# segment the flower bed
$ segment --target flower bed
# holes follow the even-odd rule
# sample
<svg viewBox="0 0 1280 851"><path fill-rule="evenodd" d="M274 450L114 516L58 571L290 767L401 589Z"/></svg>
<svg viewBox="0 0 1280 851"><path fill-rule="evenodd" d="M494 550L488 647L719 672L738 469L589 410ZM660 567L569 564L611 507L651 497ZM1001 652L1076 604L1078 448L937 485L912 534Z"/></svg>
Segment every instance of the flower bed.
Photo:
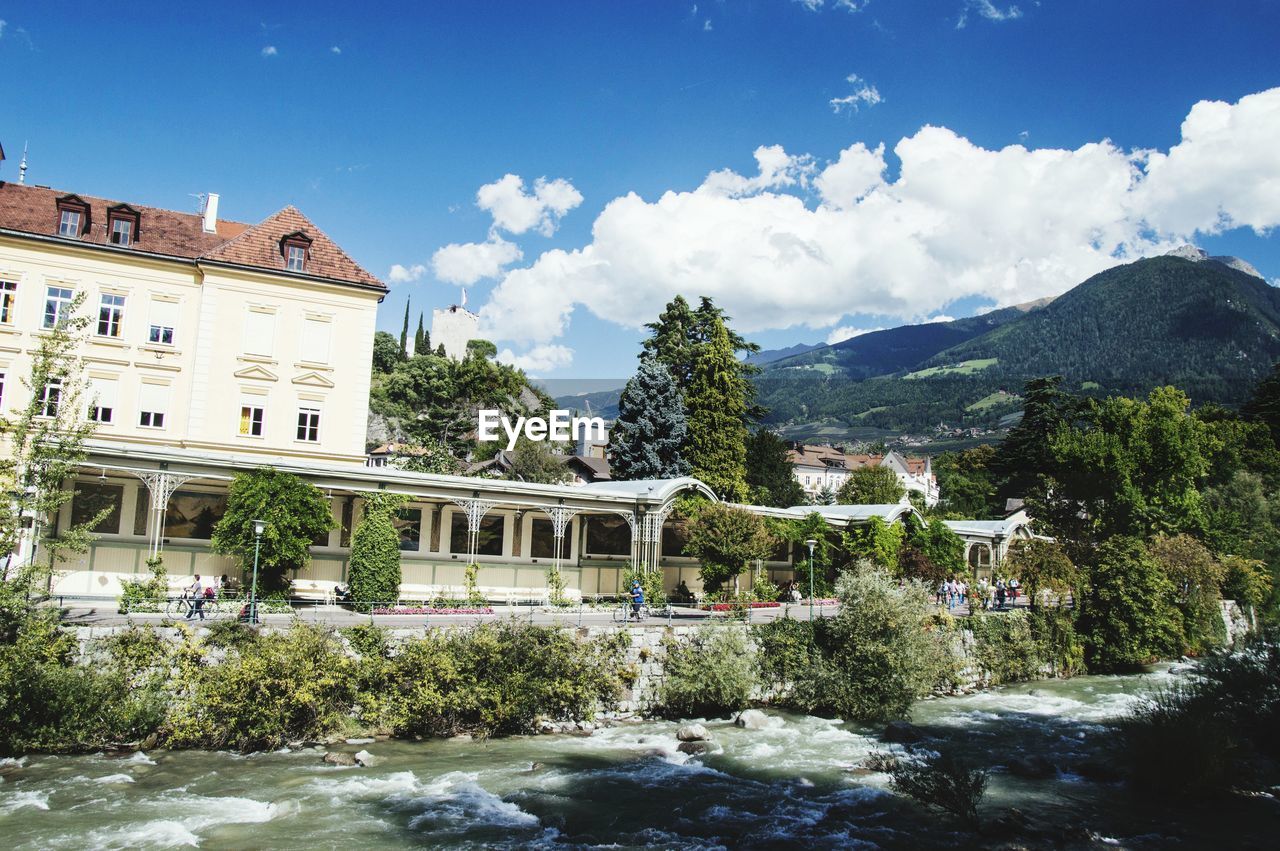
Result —
<svg viewBox="0 0 1280 851"><path fill-rule="evenodd" d="M780 602L772 601L767 602L753 602L748 604L738 603L716 603L709 606L704 605L700 607L703 611L714 611L716 612L729 611L748 607L753 609L772 608L776 608L781 606Z"/></svg>
<svg viewBox="0 0 1280 851"><path fill-rule="evenodd" d="M480 615L493 614L494 610L490 607L458 608L441 608L416 606L414 607L376 608L371 612L375 615Z"/></svg>

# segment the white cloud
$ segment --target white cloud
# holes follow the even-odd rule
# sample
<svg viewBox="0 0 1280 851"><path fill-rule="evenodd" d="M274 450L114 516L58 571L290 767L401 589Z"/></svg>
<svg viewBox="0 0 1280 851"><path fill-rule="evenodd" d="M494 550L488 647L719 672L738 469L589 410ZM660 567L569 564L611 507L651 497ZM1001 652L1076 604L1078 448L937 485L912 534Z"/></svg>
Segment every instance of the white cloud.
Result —
<svg viewBox="0 0 1280 851"><path fill-rule="evenodd" d="M955 321L956 317L939 313L924 320L929 323L946 323Z"/></svg>
<svg viewBox="0 0 1280 851"><path fill-rule="evenodd" d="M547 237L554 233L562 216L582 203L583 195L568 181L561 178L551 180L541 177L534 181L532 193L526 192L524 181L520 176L508 173L497 181L483 186L477 191L477 205L492 215L494 227L515 234L522 234L530 230L534 230Z"/></svg>
<svg viewBox="0 0 1280 851"><path fill-rule="evenodd" d="M262 48L261 53L261 57L273 57L279 54L276 47L272 45L269 45Z"/></svg>
<svg viewBox="0 0 1280 851"><path fill-rule="evenodd" d="M884 101L876 87L861 78L856 74L850 74L845 80L854 87L850 94L844 97L830 99L829 104L834 112L838 113L846 108L854 112L858 111L860 106L874 106Z"/></svg>
<svg viewBox="0 0 1280 851"><path fill-rule="evenodd" d="M871 0L835 0L833 7L843 9L851 13L861 12L870 4ZM823 8L825 0L794 0L808 11L813 12L819 11Z"/></svg>
<svg viewBox="0 0 1280 851"><path fill-rule="evenodd" d="M706 19L703 27L703 31L709 32L713 30L712 22L710 19Z"/></svg>
<svg viewBox="0 0 1280 851"><path fill-rule="evenodd" d="M794 0L810 12L815 12L821 9L824 4L824 0Z"/></svg>
<svg viewBox="0 0 1280 851"><path fill-rule="evenodd" d="M2 38L4 34L4 31L7 25L7 23L4 19L0 19L0 38Z"/></svg>
<svg viewBox="0 0 1280 851"><path fill-rule="evenodd" d="M1017 5L1010 5L1002 9L994 4L991 0L965 0L956 27L958 29L963 29L967 24L968 16L971 11L983 18L997 23L1021 18L1023 13Z"/></svg>
<svg viewBox="0 0 1280 851"><path fill-rule="evenodd" d="M330 48L330 52L335 55L339 55L342 53L342 49L338 46L335 45Z"/></svg>
<svg viewBox="0 0 1280 851"><path fill-rule="evenodd" d="M858 328L851 326L840 326L829 333L825 341L827 345L831 345L869 333L885 329L879 327L867 329Z"/></svg>
<svg viewBox="0 0 1280 851"><path fill-rule="evenodd" d="M909 322L929 317L957 299L975 296L1001 307L1060 293L1102 269L1174 247L1202 233L1240 225L1263 229L1280 223L1280 88L1227 104L1197 103L1183 125L1183 139L1168 152L1125 152L1106 140L1071 149L984 148L945 128L927 126L892 146L901 168L888 180L885 148L853 144L811 180L812 157L791 155L779 147L758 149L756 177L717 170L693 190L669 191L650 201L630 192L607 203L593 224L591 243L575 250L548 250L527 267L508 271L480 312L490 338L530 345L548 345L565 332L572 312L580 306L606 321L633 329L652 319L675 294L713 296L744 332L794 327L833 328L843 315L881 315Z"/></svg>
<svg viewBox="0 0 1280 851"><path fill-rule="evenodd" d="M495 358L500 362L531 372L541 372L550 371L570 365L573 359L573 350L561 345L540 345L520 354L516 354L510 348L501 350Z"/></svg>
<svg viewBox="0 0 1280 851"><path fill-rule="evenodd" d="M415 281L421 278L426 273L426 267L421 264L415 264L407 267L400 264L393 264L388 273L388 280L392 283L407 283Z"/></svg>
<svg viewBox="0 0 1280 851"><path fill-rule="evenodd" d="M510 264L522 259L523 255L518 246L492 234L488 241L481 243L449 244L439 249L433 254L431 262L434 275L442 281L467 286L484 278L497 277Z"/></svg>

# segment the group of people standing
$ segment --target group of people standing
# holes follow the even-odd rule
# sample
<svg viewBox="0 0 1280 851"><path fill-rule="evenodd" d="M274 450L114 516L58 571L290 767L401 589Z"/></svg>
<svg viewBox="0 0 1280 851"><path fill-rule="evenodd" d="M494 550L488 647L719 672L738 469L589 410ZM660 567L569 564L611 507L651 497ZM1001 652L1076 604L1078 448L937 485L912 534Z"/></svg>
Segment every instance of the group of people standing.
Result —
<svg viewBox="0 0 1280 851"><path fill-rule="evenodd" d="M997 578L993 583L984 578L980 579L972 590L974 596L983 610L1003 610L1017 605L1020 584L1016 578ZM949 611L969 602L971 589L963 579L952 577L940 582L936 590L935 601L940 606L945 605Z"/></svg>

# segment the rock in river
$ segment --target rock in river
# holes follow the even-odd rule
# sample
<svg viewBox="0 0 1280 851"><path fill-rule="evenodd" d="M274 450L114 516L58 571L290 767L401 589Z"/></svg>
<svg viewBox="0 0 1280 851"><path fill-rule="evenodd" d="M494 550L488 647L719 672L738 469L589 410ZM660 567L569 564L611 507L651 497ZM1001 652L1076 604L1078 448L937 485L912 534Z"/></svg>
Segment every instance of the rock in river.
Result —
<svg viewBox="0 0 1280 851"><path fill-rule="evenodd" d="M758 730L765 729L768 724L768 717L764 712L754 709L747 709L740 713L735 720L735 725L748 730Z"/></svg>
<svg viewBox="0 0 1280 851"><path fill-rule="evenodd" d="M330 765L341 766L352 766L356 765L356 758L352 754L344 752L328 752L323 758L323 762Z"/></svg>
<svg viewBox="0 0 1280 851"><path fill-rule="evenodd" d="M682 742L704 741L708 740L710 736L706 728L701 724L694 724L683 725L678 731L676 735L678 740Z"/></svg>
<svg viewBox="0 0 1280 851"><path fill-rule="evenodd" d="M921 729L905 721L893 721L887 725L882 735L883 739L888 742L903 744L915 744L927 737Z"/></svg>

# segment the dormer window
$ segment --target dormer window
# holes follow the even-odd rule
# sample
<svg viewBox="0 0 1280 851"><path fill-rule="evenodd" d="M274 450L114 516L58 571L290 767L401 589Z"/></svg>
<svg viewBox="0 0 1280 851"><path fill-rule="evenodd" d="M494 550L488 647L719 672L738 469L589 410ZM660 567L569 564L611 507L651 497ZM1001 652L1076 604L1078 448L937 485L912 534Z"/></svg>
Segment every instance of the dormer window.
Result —
<svg viewBox="0 0 1280 851"><path fill-rule="evenodd" d="M285 267L288 271L297 272L305 272L308 258L309 248L312 241L305 233L299 231L287 235L281 239L281 252L285 261Z"/></svg>
<svg viewBox="0 0 1280 851"><path fill-rule="evenodd" d="M73 238L79 238L87 231L89 223L89 205L76 195L68 195L57 199L58 218L57 227L58 236Z"/></svg>
<svg viewBox="0 0 1280 851"><path fill-rule="evenodd" d="M138 238L139 213L124 203L108 209L108 231L110 244L126 247L131 246Z"/></svg>

